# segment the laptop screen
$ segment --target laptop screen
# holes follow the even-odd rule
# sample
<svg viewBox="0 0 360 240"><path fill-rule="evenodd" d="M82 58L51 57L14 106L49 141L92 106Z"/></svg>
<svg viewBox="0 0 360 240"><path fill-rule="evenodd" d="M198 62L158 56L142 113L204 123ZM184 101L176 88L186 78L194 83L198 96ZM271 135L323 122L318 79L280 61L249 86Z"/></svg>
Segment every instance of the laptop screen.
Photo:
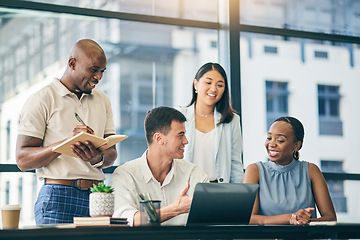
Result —
<svg viewBox="0 0 360 240"><path fill-rule="evenodd" d="M194 225L221 225L248 224L250 219L255 199L259 185L255 184L229 183L218 184L216 183L198 183L195 188L192 202L187 221L187 226Z"/></svg>

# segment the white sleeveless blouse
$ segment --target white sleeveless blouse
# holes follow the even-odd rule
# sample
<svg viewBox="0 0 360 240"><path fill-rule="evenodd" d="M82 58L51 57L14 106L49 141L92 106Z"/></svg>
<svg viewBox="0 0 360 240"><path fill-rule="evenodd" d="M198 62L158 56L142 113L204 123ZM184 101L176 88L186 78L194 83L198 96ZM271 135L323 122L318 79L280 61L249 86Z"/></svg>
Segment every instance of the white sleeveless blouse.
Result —
<svg viewBox="0 0 360 240"><path fill-rule="evenodd" d="M193 157L193 163L199 166L208 176L210 181L217 180L217 176L216 172L215 163L214 149L215 133L216 133L215 128L208 133L204 133L196 129L195 134L194 148Z"/></svg>

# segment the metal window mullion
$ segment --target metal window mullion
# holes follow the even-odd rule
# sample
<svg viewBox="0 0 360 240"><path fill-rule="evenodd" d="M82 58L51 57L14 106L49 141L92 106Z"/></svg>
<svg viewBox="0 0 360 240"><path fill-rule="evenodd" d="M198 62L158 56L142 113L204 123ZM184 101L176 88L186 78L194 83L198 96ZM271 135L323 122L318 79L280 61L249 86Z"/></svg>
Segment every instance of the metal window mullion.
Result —
<svg viewBox="0 0 360 240"><path fill-rule="evenodd" d="M240 32L247 32L263 34L276 35L287 37L291 37L303 39L310 39L328 41L339 42L356 43L360 44L360 37L354 36L349 36L336 34L324 33L314 32L308 31L304 31L289 29L271 27L267 27L251 25L243 24L239 24L239 28Z"/></svg>
<svg viewBox="0 0 360 240"><path fill-rule="evenodd" d="M230 36L229 40L229 44L230 52L229 50L230 60L230 74L231 82L230 80L231 88L231 95L233 108L237 111L240 117L240 123L242 126L242 122L241 97L241 81L240 58L240 28L239 30L240 15L239 17L240 11L239 0L229 0L229 36Z"/></svg>
<svg viewBox="0 0 360 240"><path fill-rule="evenodd" d="M96 17L104 18L108 18L131 21L150 23L172 25L186 27L191 27L211 29L220 29L220 24L217 22L211 22L205 21L184 19L178 18L165 17L149 15L129 13L112 11L97 9L85 8L63 5L35 2L30 1L14 0L0 0L0 7L15 9L40 11L57 13Z"/></svg>

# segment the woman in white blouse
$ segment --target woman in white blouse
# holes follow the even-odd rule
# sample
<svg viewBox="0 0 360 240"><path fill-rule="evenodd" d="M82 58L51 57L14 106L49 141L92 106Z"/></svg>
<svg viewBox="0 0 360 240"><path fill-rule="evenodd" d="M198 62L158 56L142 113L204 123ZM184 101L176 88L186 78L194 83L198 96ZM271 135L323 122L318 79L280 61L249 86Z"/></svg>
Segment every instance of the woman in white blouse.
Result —
<svg viewBox="0 0 360 240"><path fill-rule="evenodd" d="M189 105L180 109L187 119L185 123L186 127L186 133L189 143L185 148L185 159L191 161L199 166L208 174L210 181L222 183L237 182L242 182L244 173L241 155L242 153L242 140L240 124L240 118L235 112L230 103L229 88L225 71L218 63L205 63L198 71L193 82L193 88L192 99Z"/></svg>

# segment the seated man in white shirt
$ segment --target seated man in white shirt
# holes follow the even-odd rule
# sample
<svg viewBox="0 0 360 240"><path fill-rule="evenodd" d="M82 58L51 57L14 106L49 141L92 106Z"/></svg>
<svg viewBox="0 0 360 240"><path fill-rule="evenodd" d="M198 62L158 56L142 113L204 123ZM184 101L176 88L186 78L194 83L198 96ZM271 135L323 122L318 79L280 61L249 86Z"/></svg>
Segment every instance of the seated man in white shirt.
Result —
<svg viewBox="0 0 360 240"><path fill-rule="evenodd" d="M185 225L190 207L195 186L199 182L209 182L207 175L197 166L183 159L184 153L184 147L188 142L185 136L185 124L186 118L182 113L175 109L163 106L149 110L145 119L145 131L148 147L144 154L139 158L126 163L116 169L112 176L112 187L114 188L115 200L115 210L114 217L122 217L127 218L130 226L136 226L140 224L139 200L138 193L149 193L151 200L161 200L161 207L160 209L161 221L165 225Z"/></svg>

